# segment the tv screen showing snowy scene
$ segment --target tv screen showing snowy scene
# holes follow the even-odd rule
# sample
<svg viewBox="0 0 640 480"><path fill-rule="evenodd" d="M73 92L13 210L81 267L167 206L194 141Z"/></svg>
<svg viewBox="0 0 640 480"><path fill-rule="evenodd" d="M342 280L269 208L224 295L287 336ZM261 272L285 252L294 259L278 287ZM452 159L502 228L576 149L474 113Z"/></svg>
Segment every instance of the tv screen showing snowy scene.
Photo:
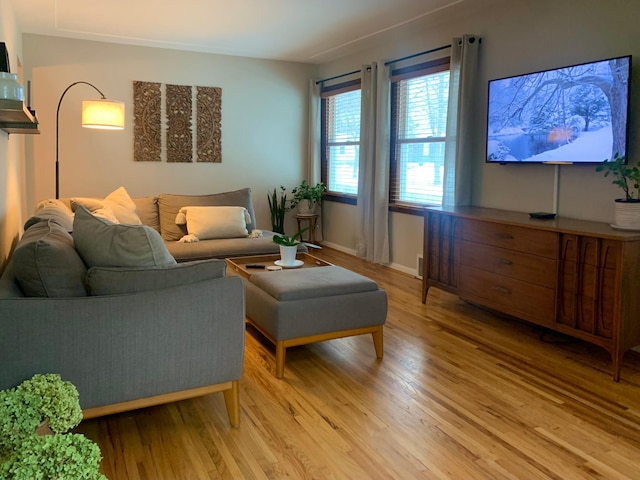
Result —
<svg viewBox="0 0 640 480"><path fill-rule="evenodd" d="M631 55L616 58L489 81L486 161L500 163L599 163L606 159L611 159L617 153L621 156L626 155Z"/></svg>

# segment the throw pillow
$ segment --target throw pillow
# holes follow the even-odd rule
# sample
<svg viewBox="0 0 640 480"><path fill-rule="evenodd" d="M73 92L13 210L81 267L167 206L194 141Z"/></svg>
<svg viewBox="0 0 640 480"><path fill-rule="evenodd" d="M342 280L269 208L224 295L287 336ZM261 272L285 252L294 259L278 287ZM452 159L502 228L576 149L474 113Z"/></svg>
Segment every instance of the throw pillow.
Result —
<svg viewBox="0 0 640 480"><path fill-rule="evenodd" d="M71 232L73 227L73 213L65 203L58 199L47 199L38 203L32 218L28 220L24 227L25 231L32 223L38 223L33 219L43 219L56 221L60 225L68 232Z"/></svg>
<svg viewBox="0 0 640 480"><path fill-rule="evenodd" d="M138 225L142 224L136 209L136 205L129 195L124 187L119 187L102 200L93 198L83 197L75 197L71 199L71 206L73 211L76 211L78 206L82 205L91 212L106 207L110 208L119 222L123 224L129 224Z"/></svg>
<svg viewBox="0 0 640 480"><path fill-rule="evenodd" d="M210 279L225 277L226 261L218 259L206 260L182 263L154 268L136 267L132 268L116 267L91 267L87 273L87 289L91 295L109 295L140 292L186 285Z"/></svg>
<svg viewBox="0 0 640 480"><path fill-rule="evenodd" d="M205 195L190 195L160 194L158 197L158 203L160 223L160 230L163 238L168 241L177 241L183 236L187 234L186 226L176 225L175 220L176 216L181 208L189 205L196 206L240 206L246 208L251 218L251 222L247 222L247 229L250 233L256 227L255 222L255 215L252 202L251 191L249 188L239 190L215 194Z"/></svg>
<svg viewBox="0 0 640 480"><path fill-rule="evenodd" d="M246 208L234 206L189 206L181 208L176 217L176 225L186 224L189 235L193 235L201 240L213 239L246 237L248 233L246 225L250 222L250 218Z"/></svg>
<svg viewBox="0 0 640 480"><path fill-rule="evenodd" d="M96 217L83 207L79 206L75 214L73 236L77 250L88 267L98 266L111 267L137 267L170 265L176 263L175 259L170 255L159 233L152 228L144 225L114 224L102 218Z"/></svg>
<svg viewBox="0 0 640 480"><path fill-rule="evenodd" d="M52 219L40 221L32 225L25 232L18 244L13 255L14 270L16 279L25 295L31 297L78 297L87 295L84 284L84 280L86 273L86 267L74 247L73 239L66 229Z"/></svg>

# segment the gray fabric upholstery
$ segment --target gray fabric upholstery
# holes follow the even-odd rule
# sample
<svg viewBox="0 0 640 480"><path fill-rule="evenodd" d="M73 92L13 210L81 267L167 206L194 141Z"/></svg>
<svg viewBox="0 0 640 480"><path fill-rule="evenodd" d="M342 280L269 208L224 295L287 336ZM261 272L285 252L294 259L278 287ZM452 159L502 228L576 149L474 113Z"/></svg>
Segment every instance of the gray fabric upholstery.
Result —
<svg viewBox="0 0 640 480"><path fill-rule="evenodd" d="M54 298L0 298L0 320L2 324L0 339L0 389L11 388L36 373L56 372L77 386L80 396L80 404L83 409L101 406L239 379L242 375L244 348L244 290L241 277L229 276L171 288L133 294L64 299Z"/></svg>
<svg viewBox="0 0 640 480"><path fill-rule="evenodd" d="M189 206L241 206L247 209L251 217L251 223L246 224L249 232L256 228L255 212L254 212L250 189L247 188L229 192L206 195L191 195L159 194L158 201L160 224L160 229L163 239L170 241L177 241L183 236L187 234L186 226L175 224L175 218L181 207Z"/></svg>
<svg viewBox="0 0 640 480"><path fill-rule="evenodd" d="M386 292L380 289L358 293L319 297L288 301L279 301L251 282L246 282L246 313L248 317L278 341L326 333L385 324L387 311L387 299Z"/></svg>
<svg viewBox="0 0 640 480"><path fill-rule="evenodd" d="M192 243L181 243L174 241L167 241L166 245L169 252L178 262L198 260L209 258L221 258L256 255L275 254L279 252L279 247L272 240L273 232L264 231L262 237L254 238L246 237L242 238L203 240ZM298 250L306 252L307 248L301 243Z"/></svg>
<svg viewBox="0 0 640 480"><path fill-rule="evenodd" d="M132 198L133 202L135 203L137 212L142 224L152 227L156 231L160 232L160 226L158 210L158 198L154 196L152 197L148 197Z"/></svg>
<svg viewBox="0 0 640 480"><path fill-rule="evenodd" d="M93 267L88 270L86 282L87 290L90 295L109 295L140 292L191 284L205 280L224 277L226 268L226 262L218 259L205 260L158 267Z"/></svg>
<svg viewBox="0 0 640 480"><path fill-rule="evenodd" d="M87 266L103 266L136 267L170 265L176 263L174 258L170 255L158 232L145 225L135 225L115 224L91 214L82 206L78 206L75 212L73 237L77 250Z"/></svg>
<svg viewBox="0 0 640 480"><path fill-rule="evenodd" d="M37 297L71 297L86 296L84 281L86 270L85 265L75 249L72 237L55 219L38 221L30 225L16 247L13 257L16 278L22 290L26 296Z"/></svg>
<svg viewBox="0 0 640 480"><path fill-rule="evenodd" d="M338 266L327 266L315 268L294 270L286 270L274 272L261 272L251 275L249 281L279 301L287 301L365 292L378 290L378 286L375 282L368 278Z"/></svg>

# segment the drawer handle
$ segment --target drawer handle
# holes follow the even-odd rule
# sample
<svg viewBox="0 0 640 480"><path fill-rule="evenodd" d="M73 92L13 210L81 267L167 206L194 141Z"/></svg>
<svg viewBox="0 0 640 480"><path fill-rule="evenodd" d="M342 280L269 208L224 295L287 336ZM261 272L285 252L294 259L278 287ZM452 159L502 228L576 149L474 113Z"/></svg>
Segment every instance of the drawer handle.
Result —
<svg viewBox="0 0 640 480"><path fill-rule="evenodd" d="M497 238L508 240L510 240L514 239L513 235L508 233L500 232L498 233L496 233Z"/></svg>
<svg viewBox="0 0 640 480"><path fill-rule="evenodd" d="M511 294L511 291L508 289L502 286L498 285L494 285L492 288L497 291L504 294Z"/></svg>
<svg viewBox="0 0 640 480"><path fill-rule="evenodd" d="M499 261L501 263L504 265L512 265L513 262L511 260L504 258L500 258Z"/></svg>

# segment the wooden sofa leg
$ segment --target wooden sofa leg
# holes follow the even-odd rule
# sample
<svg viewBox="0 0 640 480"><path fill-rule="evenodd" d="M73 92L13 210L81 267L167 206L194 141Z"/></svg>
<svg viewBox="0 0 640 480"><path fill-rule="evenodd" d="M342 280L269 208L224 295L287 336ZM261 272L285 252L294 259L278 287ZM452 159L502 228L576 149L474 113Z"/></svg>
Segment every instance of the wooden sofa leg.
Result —
<svg viewBox="0 0 640 480"><path fill-rule="evenodd" d="M223 392L224 397L229 419L230 423L232 427L238 427L240 423L240 408L239 385L239 380L231 381L232 385L231 388Z"/></svg>
<svg viewBox="0 0 640 480"><path fill-rule="evenodd" d="M383 326L380 326L379 329L373 332L372 333L373 340L377 358L382 360L383 356Z"/></svg>
<svg viewBox="0 0 640 480"><path fill-rule="evenodd" d="M285 357L286 353L286 348L283 341L276 341L276 378L283 378L284 372Z"/></svg>

